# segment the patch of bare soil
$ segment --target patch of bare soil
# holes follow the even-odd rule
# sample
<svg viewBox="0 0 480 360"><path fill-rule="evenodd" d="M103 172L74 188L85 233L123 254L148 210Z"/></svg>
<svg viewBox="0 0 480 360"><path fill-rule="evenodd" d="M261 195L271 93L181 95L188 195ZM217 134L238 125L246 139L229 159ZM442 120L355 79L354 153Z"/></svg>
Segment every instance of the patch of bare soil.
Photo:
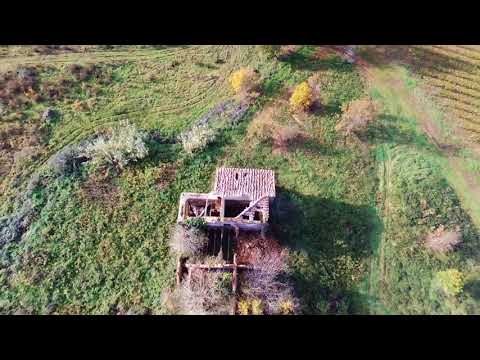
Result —
<svg viewBox="0 0 480 360"><path fill-rule="evenodd" d="M173 163L169 163L162 166L159 166L156 170L156 177L155 182L158 189L161 190L165 188L172 183L175 179L177 166Z"/></svg>
<svg viewBox="0 0 480 360"><path fill-rule="evenodd" d="M459 228L453 231L447 229L441 224L435 231L428 235L425 241L426 247L433 251L441 253L445 253L450 251L454 249L457 245L461 243L462 239L462 234Z"/></svg>
<svg viewBox="0 0 480 360"><path fill-rule="evenodd" d="M81 194L84 199L89 202L94 203L100 204L105 207L114 206L118 201L120 196L120 192L118 186L114 185L110 177L91 176L84 182L81 188Z"/></svg>
<svg viewBox="0 0 480 360"><path fill-rule="evenodd" d="M0 130L0 178L8 174L14 165L28 159L33 159L40 153L41 147L41 130L36 126L28 128L17 124L11 124Z"/></svg>

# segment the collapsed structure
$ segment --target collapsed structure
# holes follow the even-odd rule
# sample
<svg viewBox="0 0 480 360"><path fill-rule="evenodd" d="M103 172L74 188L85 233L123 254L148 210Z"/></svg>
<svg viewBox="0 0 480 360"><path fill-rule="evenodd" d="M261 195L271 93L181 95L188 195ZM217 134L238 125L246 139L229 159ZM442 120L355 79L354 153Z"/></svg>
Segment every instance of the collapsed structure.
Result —
<svg viewBox="0 0 480 360"><path fill-rule="evenodd" d="M176 279L178 286L182 281L184 273L187 273L187 283L190 288L196 277L211 271L232 273L232 292L236 294L238 285L238 272L243 271L255 271L259 270L250 264L239 263L236 258L237 242L240 230L253 231L261 231L263 239L270 215L270 209L275 197L275 176L272 170L244 168L222 168L217 168L213 190L209 193L182 193L180 199L177 223L181 224L191 219L203 219L207 226L208 240L204 250L205 255L216 257L218 261L214 264L191 263L180 256L177 261ZM236 314L236 297L232 309L232 313Z"/></svg>
<svg viewBox="0 0 480 360"><path fill-rule="evenodd" d="M271 205L275 197L275 176L273 170L242 168L217 168L213 191L209 193L181 193L177 223L181 223L192 218L202 218L209 227L218 227L231 226L236 229L249 230L259 230L263 231L268 223Z"/></svg>

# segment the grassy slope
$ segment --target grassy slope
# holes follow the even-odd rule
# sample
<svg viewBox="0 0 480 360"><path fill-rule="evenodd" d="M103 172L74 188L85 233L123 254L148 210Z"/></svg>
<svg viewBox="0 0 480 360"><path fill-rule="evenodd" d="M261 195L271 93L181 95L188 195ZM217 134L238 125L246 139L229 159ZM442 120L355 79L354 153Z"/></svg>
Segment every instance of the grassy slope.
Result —
<svg viewBox="0 0 480 360"><path fill-rule="evenodd" d="M265 79L264 95L239 126L223 132L212 145L192 158L185 158L178 144L150 144L153 153L147 160L126 170L115 182L119 190L114 206L84 200L82 187L86 178L56 180L35 193L35 200L41 210L28 235L19 243L10 245L4 252L0 269L0 312L8 313L20 310L36 313L115 313L120 310L162 313L161 291L172 283L174 275L173 261L166 246L170 227L175 221L177 202L181 191L209 191L215 168L220 165L256 166L275 169L277 175L279 215L273 226L283 242L291 248L293 274L306 313L326 313L334 310L338 313L365 313L369 311L419 313L431 308L425 296L433 270L452 265L466 269L465 257L471 257L471 242L467 242L459 253L448 259L434 259L415 244L431 223L417 225L411 212L418 208L418 199L405 199L405 193L425 194L436 188L427 199L445 218L451 215L443 211L452 204L453 220L461 222L464 217L450 191L445 198L443 191L447 188L428 142L415 131L414 121L403 113L393 94L378 88L376 94L386 104L387 112L364 144L344 141L335 134L334 127L341 115L340 105L365 93L359 76L353 67L335 58L315 60L313 47L304 47L286 62L275 64L260 58L248 47L204 47L192 49L179 49L164 56L162 50L136 61L128 59L110 67L115 80L93 103L91 113L79 113L68 104L54 104L62 110L63 118L53 129L40 159L14 170L2 184L5 190L0 214L15 208L9 195L19 193L29 177L47 158L67 144L77 141L119 120L127 118L143 129L153 129L168 137L179 133L209 108L229 96L225 79L232 69L249 64L257 66ZM323 110L305 119L305 128L311 137L282 156L273 154L270 143L249 143L245 137L248 122L256 111L281 95L283 89L305 79L314 72L320 72L323 78L322 93ZM384 215L382 190L390 188L391 213ZM176 170L163 189L157 186L167 168ZM388 179L383 176L384 164L395 157ZM363 277L371 278L370 294L362 290ZM381 248L384 255L373 257L372 276L368 277L372 251L378 255ZM398 251L394 245L400 232L399 241L409 244ZM379 273L379 260L387 268L387 274ZM86 100L90 95L79 92L74 97ZM226 59L226 64L214 64L217 57ZM176 59L180 64L175 70L169 67ZM21 182L11 182L18 174ZM152 73L158 80L147 80ZM394 142L403 141L399 150ZM64 67L62 63L56 67L61 72ZM376 280L385 277L387 284Z"/></svg>
<svg viewBox="0 0 480 360"><path fill-rule="evenodd" d="M267 83L267 87L275 87L275 81L294 78L296 83L317 70L324 80L321 91L323 108L321 113L308 116L304 124L310 136L305 143L291 149L286 155L275 155L269 143L256 143L244 138L237 146L230 148L222 165L273 168L277 176L277 209L279 216L274 221L274 227L283 242L291 249L293 274L306 313L327 313L331 310L333 302L337 301L337 313L366 312L357 291L357 286L364 273L365 259L369 256L370 241L374 228L373 223L377 221L374 208L375 176L374 163L370 151L354 144L344 147L344 141L335 134L334 127L341 113L340 106L347 101L360 97L364 91L359 76L353 67L333 57L328 60L314 60L308 48L303 48L300 53L281 66L274 78ZM293 81L286 81L287 86Z"/></svg>
<svg viewBox="0 0 480 360"><path fill-rule="evenodd" d="M20 309L37 313L54 310L60 313L110 313L124 308L162 312L160 293L173 279L173 263L166 246L169 230L175 219L178 196L181 191L205 191L209 189L213 173L221 158L231 164L271 167L277 170L281 196L305 213L285 220L284 239L296 238L288 243L294 250L293 262L300 290L305 299L307 312L326 312L328 301L333 297L340 297L347 312L355 282L362 276L362 264L368 252L369 221L371 214L371 198L374 172L370 156L356 148L344 149L332 130L340 114L340 105L362 93L359 76L350 65L346 65L337 58L325 61L313 61L313 49L305 48L287 63L277 64L266 62L257 64L265 78L265 95L259 102L257 108L277 97L282 89L306 78L314 71L321 71L328 80L324 86L326 109L323 114L309 118L307 122L314 135L304 146L286 157L272 157L269 144L260 144L246 156L242 149L247 121L235 129L225 131L211 147L191 159L184 159L178 145L158 145L156 153L144 163L129 169L116 180L121 191L117 202L111 207L82 199L82 179L58 180L38 194L38 202L44 206L28 237L18 244L12 244L6 251L15 264L2 271L2 312L10 312ZM92 113L98 121L98 127L88 127L90 117L69 112L53 131L49 145L56 150L63 144L83 138L108 123L105 119L117 110L139 109L139 99L156 100L168 104L174 100L157 93L149 86L133 83L139 76L144 64L127 63L115 68L115 84L105 91L105 98ZM159 129L165 135L176 134L229 92L220 81L209 101L196 107L183 106L180 113L159 112L157 116L148 116L155 112L155 107L130 113L128 117L143 128ZM174 180L160 192L156 186L159 165L171 163L177 169ZM233 68L248 64L253 57L246 48L233 54L237 57L227 64ZM171 88L185 89L184 102L190 102L189 85L179 82ZM304 224L303 232L295 225L299 220ZM353 176L360 180L350 187ZM198 72L207 71L201 66ZM187 62L183 66L194 67Z"/></svg>
<svg viewBox="0 0 480 360"><path fill-rule="evenodd" d="M422 314L443 313L478 313L477 278L478 274L480 237L470 217L462 208L457 195L447 180L449 168L440 152L420 129L417 123L417 115L399 89L391 86L387 80L397 76L396 68L373 69L371 93L383 104L384 112L374 130L377 134L373 138L377 145L377 154L380 184L379 191L379 208L382 214L384 229L373 258L369 280L370 296L379 300L373 303L372 311L380 313ZM421 241L426 235L441 224L453 229L459 226L463 232L463 243L457 251L448 255L435 256L425 250ZM467 274L466 291L458 298L439 298L431 288L432 280L437 271L456 267ZM403 73L404 80L411 86L412 81Z"/></svg>
<svg viewBox="0 0 480 360"><path fill-rule="evenodd" d="M160 298L161 290L172 281L173 267L166 245L169 230L174 221L179 193L186 190L200 191L209 189L210 177L215 168L215 162L227 140L221 138L213 149L185 161L179 159L179 145L155 144L150 157L143 163L129 169L117 180L119 196L113 207L100 202L85 201L81 192L82 179L60 179L48 184L36 197L42 208L28 236L18 244L10 244L4 252L1 276L1 307L3 313L22 309L28 312L41 313L54 309L60 313L108 313L123 309L161 311ZM141 128L159 130L165 137L177 134L201 114L227 96L225 80L231 70L254 60L249 47L206 47L201 51L195 52L194 57L185 58L182 52L165 64L155 62L127 62L114 67L114 83L106 89L96 109L89 114L79 114L66 104L55 104L62 113L62 118L53 130L43 155L20 173L21 184L10 182L18 173L5 180L4 186L14 195L28 180L28 176L64 145L80 140L114 121L127 118ZM163 163L177 169L168 187L160 190L156 185L162 174L158 169ZM176 76L163 83L158 81L154 87L145 78L145 72L153 72L157 77ZM156 67L168 67L174 59L179 62L178 71L166 74ZM227 62L219 66L213 64L218 56ZM212 83L207 76L218 76L217 83ZM15 207L12 200L4 211ZM201 65L207 62L213 70Z"/></svg>

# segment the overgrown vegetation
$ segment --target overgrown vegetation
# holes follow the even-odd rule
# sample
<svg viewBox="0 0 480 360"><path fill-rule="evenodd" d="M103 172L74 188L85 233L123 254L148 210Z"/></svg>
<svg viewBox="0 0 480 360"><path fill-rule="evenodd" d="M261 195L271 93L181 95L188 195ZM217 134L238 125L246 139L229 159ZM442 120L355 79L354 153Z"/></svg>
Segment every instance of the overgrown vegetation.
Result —
<svg viewBox="0 0 480 360"><path fill-rule="evenodd" d="M173 232L170 245L173 251L181 256L191 257L200 256L204 251L208 243L208 238L203 224L188 223L183 225L176 225Z"/></svg>

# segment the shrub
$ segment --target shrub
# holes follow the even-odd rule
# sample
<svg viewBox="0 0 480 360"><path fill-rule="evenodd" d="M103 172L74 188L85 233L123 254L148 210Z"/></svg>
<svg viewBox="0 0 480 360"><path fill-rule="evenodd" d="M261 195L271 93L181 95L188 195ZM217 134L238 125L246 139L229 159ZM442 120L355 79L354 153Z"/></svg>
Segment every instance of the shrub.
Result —
<svg viewBox="0 0 480 360"><path fill-rule="evenodd" d="M361 99L359 100L355 100L347 104L342 107L343 113L340 123L336 126L336 130L343 133L348 136L354 133L358 133L365 130L371 122L375 119L377 112L377 107L375 103L369 99Z"/></svg>
<svg viewBox="0 0 480 360"><path fill-rule="evenodd" d="M264 109L253 119L248 128L247 132L247 136L251 138L256 138L262 141L268 140L272 138L273 128L277 125L274 119L280 115L279 110L275 107L272 106Z"/></svg>
<svg viewBox="0 0 480 360"><path fill-rule="evenodd" d="M462 292L464 284L464 276L461 272L456 269L449 269L444 271L439 271L436 276L436 282L440 288L444 291L445 294L455 296Z"/></svg>
<svg viewBox="0 0 480 360"><path fill-rule="evenodd" d="M201 255L208 244L208 237L204 229L199 227L192 226L188 226L177 224L174 229L171 237L170 246L172 250L180 255L185 256L196 256Z"/></svg>
<svg viewBox="0 0 480 360"><path fill-rule="evenodd" d="M197 281L192 281L191 286L184 282L171 293L167 295L164 300L169 306L169 311L174 314L191 315L225 315L229 313L232 306L233 297L229 294L227 294L216 286L223 274L216 272L205 272L198 274L202 278Z"/></svg>
<svg viewBox="0 0 480 360"><path fill-rule="evenodd" d="M148 155L148 150L145 144L145 135L138 131L134 125L124 122L118 128L111 130L110 136L100 136L95 140L88 143L83 150L83 154L91 160L91 162L95 167L106 168L112 167L118 170L122 170L128 164L144 158Z"/></svg>
<svg viewBox="0 0 480 360"><path fill-rule="evenodd" d="M261 300L259 299L252 299L251 301L251 305L252 315L262 315L264 310L263 309L263 305Z"/></svg>
<svg viewBox="0 0 480 360"><path fill-rule="evenodd" d="M285 315L294 314L295 308L294 302L292 300L288 299L287 300L283 300L279 302L279 308L280 314Z"/></svg>
<svg viewBox="0 0 480 360"><path fill-rule="evenodd" d="M271 246L268 249L251 251L249 255L249 263L255 267L255 270L246 272L243 274L241 290L244 296L248 298L261 300L261 313L274 314L282 313L282 304L287 298L292 302L293 313L297 313L298 303L295 296L293 288L286 276L286 272L288 269L286 262L287 252L279 247ZM260 312L260 306L257 302L256 312Z"/></svg>
<svg viewBox="0 0 480 360"><path fill-rule="evenodd" d="M303 136L303 134L298 128L290 126L278 126L273 129L273 140L274 146L277 151L284 152L286 151L287 147Z"/></svg>
<svg viewBox="0 0 480 360"><path fill-rule="evenodd" d="M462 242L462 236L461 232L457 231L449 231L445 229L444 225L441 225L432 233L428 235L425 241L425 245L430 249L437 252L444 253L453 250L455 246Z"/></svg>
<svg viewBox="0 0 480 360"><path fill-rule="evenodd" d="M197 126L188 131L181 134L179 138L182 144L184 150L189 154L202 150L209 144L215 140L216 135L216 131L212 128L211 129L207 124L203 125Z"/></svg>
<svg viewBox="0 0 480 360"><path fill-rule="evenodd" d="M306 81L296 86L290 98L290 106L293 111L303 111L308 110L313 103L314 99L313 97L313 93L312 89Z"/></svg>
<svg viewBox="0 0 480 360"><path fill-rule="evenodd" d="M259 78L258 74L253 70L249 68L242 68L232 73L230 77L230 83L235 93L240 94L246 94L253 90L258 86Z"/></svg>
<svg viewBox="0 0 480 360"><path fill-rule="evenodd" d="M248 300L246 299L241 299L238 303L238 308L237 310L240 315L247 315L249 314L250 304Z"/></svg>
<svg viewBox="0 0 480 360"><path fill-rule="evenodd" d="M280 56L281 52L281 45L257 45L257 49L258 49L260 53L264 54L270 59L278 58Z"/></svg>
<svg viewBox="0 0 480 360"><path fill-rule="evenodd" d="M187 228L195 228L204 229L205 225L206 227L206 223L205 219L198 217L200 218L190 218L185 221L184 224Z"/></svg>

